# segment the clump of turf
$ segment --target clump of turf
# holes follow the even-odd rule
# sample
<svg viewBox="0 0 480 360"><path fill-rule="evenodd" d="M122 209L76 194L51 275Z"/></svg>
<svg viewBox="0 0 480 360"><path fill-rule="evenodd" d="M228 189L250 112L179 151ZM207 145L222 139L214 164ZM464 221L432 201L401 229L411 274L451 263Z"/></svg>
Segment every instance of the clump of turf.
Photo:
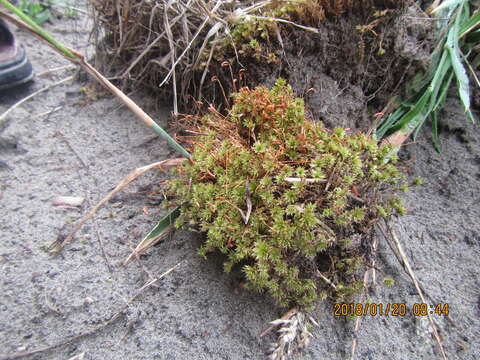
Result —
<svg viewBox="0 0 480 360"><path fill-rule="evenodd" d="M320 123L305 120L303 100L293 96L292 89L282 80L278 80L273 88L258 87L253 90L243 88L233 95L233 105L225 116L211 107L209 114L199 117L186 117L184 126L198 135L193 138L192 163L186 163L177 169L178 176L170 184L170 191L182 209L176 225L187 224L205 233L207 238L198 252L203 256L217 250L226 255L224 268L228 273L235 265L242 269L248 288L267 292L282 306L309 306L318 298L334 296L342 300L363 287L357 270L368 256L373 225L380 219L405 212L401 202L394 194L397 189L405 189L404 177L394 165L396 159L391 157L391 147L378 145L374 139L360 132L351 134L341 127L330 131Z"/></svg>

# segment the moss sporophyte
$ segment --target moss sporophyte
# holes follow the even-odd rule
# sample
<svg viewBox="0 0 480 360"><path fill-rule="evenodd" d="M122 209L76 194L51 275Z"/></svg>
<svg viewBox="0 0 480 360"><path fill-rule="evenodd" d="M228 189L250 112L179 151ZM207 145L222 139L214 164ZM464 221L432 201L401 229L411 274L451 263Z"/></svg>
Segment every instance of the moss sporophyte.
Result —
<svg viewBox="0 0 480 360"><path fill-rule="evenodd" d="M394 196L395 190L405 187L405 177L395 166L396 159L391 157L391 147L378 145L376 140L360 132L350 134L343 128L327 129L320 123L306 120L303 100L294 97L291 87L280 79L271 90L261 86L254 89L243 88L232 95L233 103L227 114L223 115L212 109L207 115L185 118L182 123L185 128L197 134L191 142L192 162L186 162L176 170L178 176L169 183L169 189L182 213L175 224L179 227L185 224L206 233L206 240L198 252L203 256L212 251L219 251L225 255L224 270L230 272L234 266L243 272L248 288L269 293L282 306L310 306L316 299L332 296L342 300L360 290L362 285L358 271L369 251L373 227L380 219L405 212L399 198Z"/></svg>

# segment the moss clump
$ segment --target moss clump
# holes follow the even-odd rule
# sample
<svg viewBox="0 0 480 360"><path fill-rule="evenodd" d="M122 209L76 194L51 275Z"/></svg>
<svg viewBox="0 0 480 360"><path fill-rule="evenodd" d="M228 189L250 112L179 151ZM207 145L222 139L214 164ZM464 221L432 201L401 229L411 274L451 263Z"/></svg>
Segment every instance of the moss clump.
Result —
<svg viewBox="0 0 480 360"><path fill-rule="evenodd" d="M404 210L399 199L392 195L404 177L387 158L391 148L379 146L375 140L361 133L349 134L343 129L328 130L320 123L305 120L303 99L293 98L292 89L280 79L271 90L261 86L253 90L244 88L233 95L233 105L225 117L211 107L208 115L189 119L186 127L200 134L193 141L192 162L177 169L178 177L170 183L170 191L181 205L181 214L177 226L186 223L206 233L206 240L199 251L202 256L217 249L227 256L224 267L228 273L235 265L241 266L249 288L266 292L275 298L280 305L311 305L316 298L331 295L343 298L359 290L362 285L356 270L361 266L367 252L372 227L379 219Z"/></svg>

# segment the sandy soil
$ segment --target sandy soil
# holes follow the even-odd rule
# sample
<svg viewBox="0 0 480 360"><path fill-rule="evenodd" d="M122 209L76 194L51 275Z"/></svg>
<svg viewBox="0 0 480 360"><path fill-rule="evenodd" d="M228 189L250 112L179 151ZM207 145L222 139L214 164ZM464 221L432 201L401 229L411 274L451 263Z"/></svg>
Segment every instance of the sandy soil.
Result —
<svg viewBox="0 0 480 360"><path fill-rule="evenodd" d="M261 359L273 337L258 338L269 322L277 318L286 310L276 308L270 300L239 288L235 280L222 272L221 261L213 256L206 262L195 253L201 239L192 233L179 231L137 262L125 267L120 265L135 245L161 215L161 210L150 206L158 203L159 198L145 198L145 192L156 189L167 174L152 173L143 177L113 199L59 256L51 257L45 248L130 172L137 167L174 156L173 152L112 97L85 104L80 82L75 81L54 88L15 110L0 126L0 359L14 358L8 355L51 345L100 325L111 318L153 276L157 276L178 263L178 268L131 303L124 315L95 334L53 350L33 355L31 359L67 359L85 352L85 359ZM403 150L402 157L411 175L424 177L426 184L404 195L410 213L396 222L395 226L416 274L431 298L429 304L449 304L449 318L436 316L449 359L480 359L480 293L479 289L480 227L480 143L477 126L468 124L453 95L443 114L442 140L443 154L435 153L427 136L422 136L418 143ZM426 319L408 315L401 317L365 317L359 334L357 359L439 359ZM353 320L332 316L332 303L319 304L313 315L320 324L310 347L298 357L305 359L350 359ZM406 303L409 309L421 301L414 287L384 242L380 241L380 270L396 280L393 288L378 285L369 297L373 303ZM26 46L37 73L63 65L67 62L23 31L15 31ZM88 45L88 26L78 21L62 21L46 27L71 46L83 51ZM0 94L0 112L35 90L73 73L65 71L38 77L32 86ZM83 196L87 200L79 210L55 206L51 202L59 195ZM154 111L146 106L160 123L165 124L169 110ZM59 110L47 116L36 116L60 106Z"/></svg>

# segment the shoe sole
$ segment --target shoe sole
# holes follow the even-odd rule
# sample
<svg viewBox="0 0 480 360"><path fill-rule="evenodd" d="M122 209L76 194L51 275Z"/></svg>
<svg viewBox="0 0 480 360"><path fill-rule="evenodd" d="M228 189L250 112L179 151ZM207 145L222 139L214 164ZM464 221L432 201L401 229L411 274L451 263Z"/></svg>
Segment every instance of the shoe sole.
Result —
<svg viewBox="0 0 480 360"><path fill-rule="evenodd" d="M10 61L4 63L0 63L0 90L2 90L17 86L28 82L32 80L34 76L32 66L26 55L26 53L22 47L20 53L18 57Z"/></svg>

